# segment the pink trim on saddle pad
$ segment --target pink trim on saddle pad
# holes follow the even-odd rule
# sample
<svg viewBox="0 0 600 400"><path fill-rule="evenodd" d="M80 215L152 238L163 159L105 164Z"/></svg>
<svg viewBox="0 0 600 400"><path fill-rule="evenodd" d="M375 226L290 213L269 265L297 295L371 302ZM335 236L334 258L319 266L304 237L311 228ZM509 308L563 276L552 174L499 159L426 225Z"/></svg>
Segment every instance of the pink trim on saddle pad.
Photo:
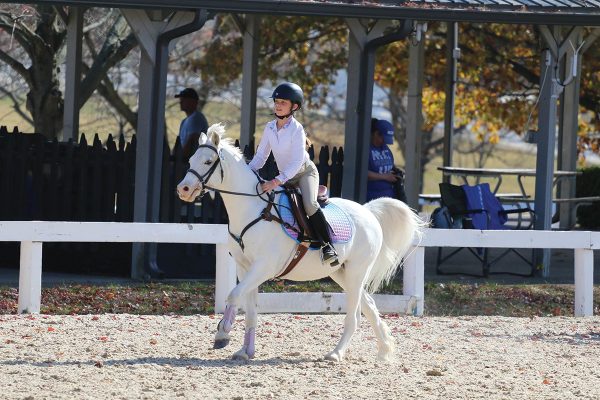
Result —
<svg viewBox="0 0 600 400"><path fill-rule="evenodd" d="M331 202L329 202L326 206L321 208L331 228L331 238L333 243L346 243L352 238L354 231L354 226L347 213L338 206ZM292 213L288 197L284 194L281 194L279 200L279 208L282 220L295 228L299 228ZM298 234L293 230L282 225L283 230L288 236L297 241L298 239Z"/></svg>

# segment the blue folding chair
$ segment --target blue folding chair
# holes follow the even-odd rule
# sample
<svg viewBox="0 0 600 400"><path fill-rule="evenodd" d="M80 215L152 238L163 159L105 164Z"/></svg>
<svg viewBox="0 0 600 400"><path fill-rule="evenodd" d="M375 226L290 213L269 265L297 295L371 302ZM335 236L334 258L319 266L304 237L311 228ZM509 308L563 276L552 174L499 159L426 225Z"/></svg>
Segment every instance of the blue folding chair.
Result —
<svg viewBox="0 0 600 400"><path fill-rule="evenodd" d="M531 212L528 208L520 208L506 211L491 191L488 183L484 183L473 186L464 185L458 186L447 183L439 183L442 206L448 209L449 226L455 227L459 226L465 229L498 230L511 229L505 225L509 214ZM455 274L487 277L491 274L506 274L529 277L535 273L533 262L533 251L531 260L525 257L515 249L507 249L490 260L489 248L457 248L444 256L443 248L439 247L436 269L438 274ZM482 266L482 275L460 272L448 272L441 269L440 265L463 249L466 249L478 259ZM490 272L490 267L512 251L530 267L528 273L508 272Z"/></svg>

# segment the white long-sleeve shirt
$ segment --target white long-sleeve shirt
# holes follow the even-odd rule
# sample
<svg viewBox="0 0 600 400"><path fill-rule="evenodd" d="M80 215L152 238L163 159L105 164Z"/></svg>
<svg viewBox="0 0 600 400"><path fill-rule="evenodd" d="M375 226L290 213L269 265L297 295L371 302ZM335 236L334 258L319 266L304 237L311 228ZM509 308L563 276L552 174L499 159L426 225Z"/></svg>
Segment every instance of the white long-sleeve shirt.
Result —
<svg viewBox="0 0 600 400"><path fill-rule="evenodd" d="M248 165L255 171L259 170L265 163L272 151L280 173L276 178L283 183L292 178L298 173L306 161L310 159L305 147L306 137L303 127L298 121L291 117L289 121L278 131L277 129L276 120L271 121L266 124L262 137L255 155Z"/></svg>

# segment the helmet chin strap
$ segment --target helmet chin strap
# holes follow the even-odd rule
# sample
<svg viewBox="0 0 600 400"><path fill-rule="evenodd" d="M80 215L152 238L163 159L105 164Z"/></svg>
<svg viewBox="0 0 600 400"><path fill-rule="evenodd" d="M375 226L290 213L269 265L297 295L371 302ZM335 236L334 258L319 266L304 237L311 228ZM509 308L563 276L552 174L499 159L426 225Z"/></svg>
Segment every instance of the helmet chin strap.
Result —
<svg viewBox="0 0 600 400"><path fill-rule="evenodd" d="M277 118L281 120L285 119L293 115L294 112L293 111L288 114L284 116L280 116L275 113L274 114L276 117Z"/></svg>

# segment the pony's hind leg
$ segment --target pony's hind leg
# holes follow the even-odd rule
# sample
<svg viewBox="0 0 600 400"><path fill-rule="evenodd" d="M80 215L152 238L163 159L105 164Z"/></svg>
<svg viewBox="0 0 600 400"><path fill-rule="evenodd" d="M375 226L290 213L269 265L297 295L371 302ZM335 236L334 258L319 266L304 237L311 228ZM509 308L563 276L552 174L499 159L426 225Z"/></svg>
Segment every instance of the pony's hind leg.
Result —
<svg viewBox="0 0 600 400"><path fill-rule="evenodd" d="M361 314L360 303L363 290L361 283L360 282L354 286L348 285L344 288L347 296L346 307L347 305L346 315L344 321L344 330L338 344L332 352L328 353L325 357L325 359L333 361L342 361L344 357L351 339L359 324ZM338 272L337 270L335 274L342 274Z"/></svg>
<svg viewBox="0 0 600 400"><path fill-rule="evenodd" d="M369 321L375 332L378 342L378 359L382 361L390 361L390 359L395 350L394 339L388 326L383 319L381 319L374 300L370 294L363 290L361 304L363 312Z"/></svg>
<svg viewBox="0 0 600 400"><path fill-rule="evenodd" d="M371 325L375 333L378 342L378 359L380 360L387 361L394 352L394 340L391 334L391 332L385 321L381 319L373 298L364 290L362 290L361 303L360 309ZM342 270L337 270L330 276L342 289L347 290L347 285L344 273Z"/></svg>

